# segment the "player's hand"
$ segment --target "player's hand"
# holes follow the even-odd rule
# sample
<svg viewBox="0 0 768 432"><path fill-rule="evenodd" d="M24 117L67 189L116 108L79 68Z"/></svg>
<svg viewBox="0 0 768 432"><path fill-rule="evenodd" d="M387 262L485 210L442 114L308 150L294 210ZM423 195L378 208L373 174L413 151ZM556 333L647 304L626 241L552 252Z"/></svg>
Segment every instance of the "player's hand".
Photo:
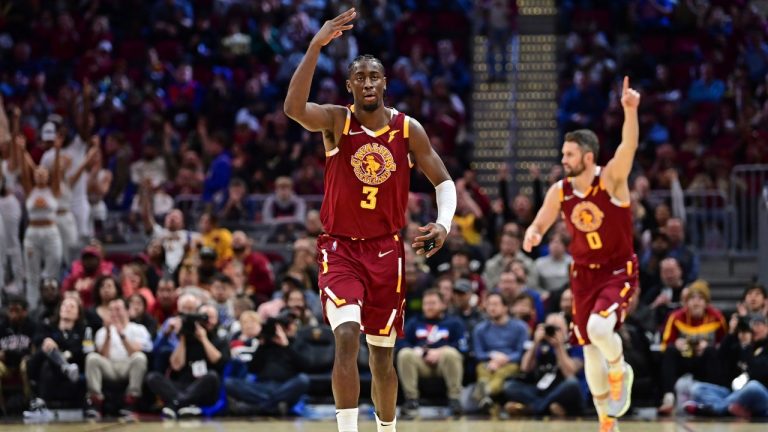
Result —
<svg viewBox="0 0 768 432"><path fill-rule="evenodd" d="M311 44L317 43L324 47L334 39L342 35L343 31L349 30L353 28L353 24L347 24L356 17L356 12L354 8L351 8L331 20L326 21L322 27L312 39Z"/></svg>
<svg viewBox="0 0 768 432"><path fill-rule="evenodd" d="M526 252L531 252L532 249L540 244L542 240L542 234L537 231L532 227L529 227L526 231L524 238L523 245L523 250Z"/></svg>
<svg viewBox="0 0 768 432"><path fill-rule="evenodd" d="M419 227L419 231L426 234L415 238L411 246L418 251L416 251L417 255L426 255L426 258L431 257L441 249L447 237L447 231L442 225L435 223L430 223L425 226ZM430 249L427 245L434 241L434 246Z"/></svg>
<svg viewBox="0 0 768 432"><path fill-rule="evenodd" d="M640 93L637 91L629 87L629 80L628 75L624 77L622 92L621 102L623 109L637 109L639 105L640 101Z"/></svg>

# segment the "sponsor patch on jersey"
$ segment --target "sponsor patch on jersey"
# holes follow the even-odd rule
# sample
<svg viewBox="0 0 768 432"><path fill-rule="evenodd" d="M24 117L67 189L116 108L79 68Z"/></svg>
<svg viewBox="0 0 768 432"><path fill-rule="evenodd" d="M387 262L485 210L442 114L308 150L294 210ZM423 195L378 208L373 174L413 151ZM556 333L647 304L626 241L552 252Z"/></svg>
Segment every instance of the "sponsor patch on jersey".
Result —
<svg viewBox="0 0 768 432"><path fill-rule="evenodd" d="M597 205L589 201L584 201L577 204L573 209L571 213L571 221L577 229L583 232L592 232L598 230L601 226L604 218L604 214Z"/></svg>
<svg viewBox="0 0 768 432"><path fill-rule="evenodd" d="M386 181L396 169L396 165L393 156L389 149L377 143L370 143L362 146L355 152L351 159L351 164L355 174L360 181L369 185L378 185Z"/></svg>

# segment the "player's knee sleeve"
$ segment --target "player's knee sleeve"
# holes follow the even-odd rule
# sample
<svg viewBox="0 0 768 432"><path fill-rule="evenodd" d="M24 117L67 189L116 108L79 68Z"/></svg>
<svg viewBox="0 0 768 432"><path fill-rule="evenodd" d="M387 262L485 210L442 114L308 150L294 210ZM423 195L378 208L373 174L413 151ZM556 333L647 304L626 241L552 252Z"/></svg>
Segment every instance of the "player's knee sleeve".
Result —
<svg viewBox="0 0 768 432"><path fill-rule="evenodd" d="M608 317L604 317L598 314L593 314L588 318L587 329L588 336L591 341L599 343L602 341L607 341L612 337L616 323L616 315L611 313Z"/></svg>
<svg viewBox="0 0 768 432"><path fill-rule="evenodd" d="M346 322L354 322L360 325L361 321L361 309L359 305L355 304L346 305L338 308L331 300L326 300L325 313L332 330L335 330L340 325Z"/></svg>

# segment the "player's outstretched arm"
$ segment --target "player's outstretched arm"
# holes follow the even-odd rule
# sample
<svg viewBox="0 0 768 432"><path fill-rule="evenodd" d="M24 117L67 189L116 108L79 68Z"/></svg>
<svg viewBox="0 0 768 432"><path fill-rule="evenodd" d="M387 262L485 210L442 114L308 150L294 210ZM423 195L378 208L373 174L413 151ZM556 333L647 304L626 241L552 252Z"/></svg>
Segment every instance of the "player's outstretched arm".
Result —
<svg viewBox="0 0 768 432"><path fill-rule="evenodd" d="M529 252L541 243L543 236L556 220L561 207L560 202L560 196L562 192L562 186L559 181L550 187L544 199L543 205L537 214L534 220L526 231L523 243L523 250Z"/></svg>
<svg viewBox="0 0 768 432"><path fill-rule="evenodd" d="M623 83L621 101L625 117L622 130L622 142L617 149L613 157L606 166L605 171L606 178L609 183L609 189L615 190L615 186L619 183L625 183L629 176L633 163L635 154L638 147L639 137L638 107L640 102L640 93L629 87L629 78L625 76Z"/></svg>
<svg viewBox="0 0 768 432"><path fill-rule="evenodd" d="M296 121L309 131L316 131L333 130L334 124L333 108L339 108L331 105L320 105L308 102L312 80L319 56L321 48L343 34L343 32L352 29L353 25L348 23L356 17L356 9L352 8L331 20L326 21L310 43L306 53L291 79L284 104L284 112L290 118Z"/></svg>
<svg viewBox="0 0 768 432"><path fill-rule="evenodd" d="M455 185L447 171L443 162L431 145L428 137L422 125L411 117L409 127L410 131L409 146L417 165L435 187L438 212L437 221L418 228L425 234L417 237L413 240L412 247L416 249L419 255L426 254L427 259L435 254L443 245L450 229L452 220L455 213L457 200Z"/></svg>

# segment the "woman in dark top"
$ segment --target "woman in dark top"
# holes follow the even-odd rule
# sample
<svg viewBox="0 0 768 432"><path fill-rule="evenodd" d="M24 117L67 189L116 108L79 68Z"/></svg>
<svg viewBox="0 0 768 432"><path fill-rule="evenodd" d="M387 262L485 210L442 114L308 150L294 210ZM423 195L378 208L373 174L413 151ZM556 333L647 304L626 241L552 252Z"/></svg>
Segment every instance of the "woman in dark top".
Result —
<svg viewBox="0 0 768 432"><path fill-rule="evenodd" d="M137 293L132 295L128 299L129 306L128 313L131 321L145 326L150 333L154 341L158 323L152 316L147 313L147 300L141 295Z"/></svg>
<svg viewBox="0 0 768 432"><path fill-rule="evenodd" d="M104 321L109 319L110 314L108 305L110 301L123 296L122 289L116 278L110 275L100 277L95 281L93 292L94 307L87 310L85 316L87 324L92 330L94 335L97 330L103 326Z"/></svg>
<svg viewBox="0 0 768 432"><path fill-rule="evenodd" d="M37 383L36 390L37 395L46 401L81 401L84 394L84 383L80 378L84 370L84 362L85 356L84 347L85 327L82 308L78 298L66 297L60 303L52 320L48 323L43 325L35 336L35 345L38 349L29 362L28 371L30 380Z"/></svg>

